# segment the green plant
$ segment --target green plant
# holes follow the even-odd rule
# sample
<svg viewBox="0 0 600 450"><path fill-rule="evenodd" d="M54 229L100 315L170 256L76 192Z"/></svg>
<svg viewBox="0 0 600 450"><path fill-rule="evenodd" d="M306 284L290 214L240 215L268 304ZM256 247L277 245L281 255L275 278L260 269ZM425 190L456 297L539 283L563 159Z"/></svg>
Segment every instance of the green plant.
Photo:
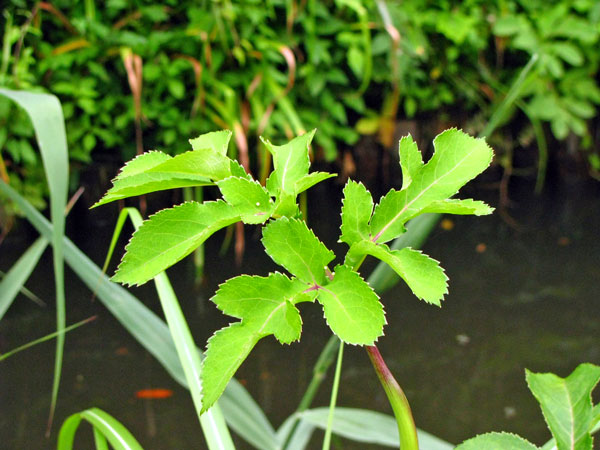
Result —
<svg viewBox="0 0 600 450"><path fill-rule="evenodd" d="M305 134L280 147L262 140L273 157L274 169L264 187L250 177L237 162L227 157L226 151L231 132L209 133L191 141L193 150L174 157L158 152L146 153L129 162L114 180L114 185L95 206L128 196L192 184L203 185L215 183L224 199L202 203L190 202L161 211L146 221L132 237L114 280L130 284L145 283L190 253L216 231L238 221L248 224L264 224L262 242L268 255L291 274L291 278L278 272L262 277L242 275L223 283L212 300L225 313L241 320L217 332L209 341L202 369L202 411L207 411L218 399L237 369L260 339L273 334L281 343L290 343L300 338L302 323L296 303L319 301L328 324L342 342L366 347L397 417L401 445L405 448L417 448L417 435L406 398L390 373L374 344L381 335L386 322L383 307L372 287L356 272L368 254L386 263L403 278L418 298L439 306L447 289L447 279L438 262L413 249L392 250L385 244L404 233L406 221L425 213L490 214L491 208L479 201L449 199L467 182L484 170L491 163L492 151L483 140L474 139L457 130L448 130L433 140L436 151L428 163L424 164L419 150L410 136L401 140L399 149L403 178L402 190L392 190L375 206L371 195L362 184L349 181L345 187L340 240L350 246L345 259L332 270L328 266L335 257L303 222L296 196L332 174L309 171L309 146L315 131ZM335 396L330 403L333 411Z"/></svg>
<svg viewBox="0 0 600 450"><path fill-rule="evenodd" d="M108 280L104 273L66 237L61 232L60 237L64 250L64 260L123 326L167 371L182 386L187 386L185 373L170 330L163 320L122 287ZM333 346L328 345L318 361L309 387L296 413L289 417L278 431L274 430L262 411L243 387L234 378L230 381L218 403L223 408L225 420L238 435L258 449L304 448L317 424L313 425L312 420L320 415L319 409L312 410L308 409L329 365ZM20 194L4 182L0 180L0 192L17 205L28 220L41 236L15 264L2 280L0 300L0 311L4 312L10 307L48 243L53 243L57 228L46 219ZM381 414L346 408L343 415L337 414L332 425L335 432L348 438L371 442L382 442L394 446L398 446L398 430L392 417ZM45 94L26 94L15 92L7 92L12 95L29 97L33 104L26 111L31 115L36 132L45 137L39 149L44 152L57 147L56 143L61 141L61 126L47 127L51 134L45 134L42 118L50 121L60 119L60 112L55 108L46 109L48 99ZM421 216L409 224L407 233L397 240L396 245L420 245L430 226L421 227L429 216ZM8 357L33 345L65 334L69 330L79 326L90 320L69 326L3 354L2 358ZM208 443L222 449L228 433L218 421L212 421L215 426L207 435ZM432 450L448 450L450 445L424 432L419 431L419 438L424 448ZM76 415L92 422L98 417L93 409ZM379 284L382 279L389 280L383 267L372 283ZM210 422L211 412L203 414ZM69 424L67 434L74 432ZM128 210L121 217L125 219Z"/></svg>
<svg viewBox="0 0 600 450"><path fill-rule="evenodd" d="M534 450L538 449L549 450L555 449L560 450L591 450L593 446L593 435L600 427L600 405L592 405L592 391L600 379L600 367L590 364L580 364L566 379L550 373L544 374L537 374L526 370L526 378L529 388L540 404L544 417L553 436L544 446L539 447L516 435L508 433L487 433L468 440L456 447L457 450L485 450L500 449L523 450Z"/></svg>

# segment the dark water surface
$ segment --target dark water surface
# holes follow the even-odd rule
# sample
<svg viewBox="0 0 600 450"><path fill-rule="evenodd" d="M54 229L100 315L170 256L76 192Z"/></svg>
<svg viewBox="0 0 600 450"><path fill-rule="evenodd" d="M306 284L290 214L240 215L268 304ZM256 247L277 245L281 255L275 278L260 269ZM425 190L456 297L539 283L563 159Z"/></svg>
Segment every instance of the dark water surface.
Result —
<svg viewBox="0 0 600 450"><path fill-rule="evenodd" d="M503 430L515 432L540 445L549 437L539 407L525 385L524 368L567 376L580 362L600 363L600 213L598 188L562 188L559 192L543 198L512 194L517 206L510 212L523 227L519 231L508 225L498 213L486 218L452 217L452 230L436 229L425 246L426 253L441 261L450 278L450 292L441 309L418 302L402 284L382 296L389 323L378 347L407 394L418 426L455 444L482 431ZM70 414L96 405L118 418L148 449L200 449L206 447L189 397L97 301L92 301L90 291L67 269L68 324L97 314L98 320L67 335L62 379L54 431L50 441L44 438L51 389L54 358L54 342L42 344L0 363L0 449L54 449L59 424ZM294 411L307 385L315 359L330 335L317 304L302 304L304 327L301 342L283 348L272 337L261 341L237 374L276 427ZM224 235L217 235L207 244L207 280L201 289L194 288L189 260L168 272L198 342L202 347L211 333L228 322L208 301L218 284L238 272L229 253L225 259L216 256ZM0 323L0 353L53 331L54 319L51 253L47 251L27 286L50 305L42 309L20 296ZM391 412L363 349L346 346L338 405ZM110 241L116 206L107 206L70 225L69 236L100 265ZM339 217L339 198L322 189L308 199L313 211L309 223L330 248L343 254L344 246L335 243ZM275 268L259 246L257 229L247 230L248 250L242 271L262 275ZM29 237L23 232L0 246L0 269L6 271L27 246ZM174 391L172 398L151 401L136 399L135 392L147 388L166 388ZM155 311L160 308L151 284L132 291ZM327 405L331 383L331 373L315 400L315 406ZM89 425L83 425L75 448L91 448ZM343 449L376 448L351 443L343 440ZM311 448L320 448L321 432L317 432ZM239 439L237 448L250 448ZM364 273L374 268L367 262Z"/></svg>

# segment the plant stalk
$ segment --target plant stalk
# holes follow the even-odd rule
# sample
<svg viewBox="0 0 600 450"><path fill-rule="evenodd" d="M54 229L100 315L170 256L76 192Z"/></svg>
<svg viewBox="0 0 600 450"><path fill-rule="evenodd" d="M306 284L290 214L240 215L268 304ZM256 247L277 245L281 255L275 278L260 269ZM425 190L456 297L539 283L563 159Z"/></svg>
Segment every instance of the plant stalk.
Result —
<svg viewBox="0 0 600 450"><path fill-rule="evenodd" d="M330 400L328 419L323 443L322 450L329 450L332 432L333 422L338 392L341 373L343 354L344 343L340 341L339 347L333 385Z"/></svg>
<svg viewBox="0 0 600 450"><path fill-rule="evenodd" d="M313 369L313 375L308 387L305 392L296 410L296 414L305 411L310 407L315 396L320 386L325 379L328 371L338 351L338 346L342 343L336 335L332 335L323 349ZM299 419L296 419L281 449L287 449L298 427Z"/></svg>
<svg viewBox="0 0 600 450"><path fill-rule="evenodd" d="M365 347L373 366L382 385L394 412L398 426L400 445L401 450L419 450L418 442L417 431L408 401L403 391L391 373L377 347L374 345Z"/></svg>

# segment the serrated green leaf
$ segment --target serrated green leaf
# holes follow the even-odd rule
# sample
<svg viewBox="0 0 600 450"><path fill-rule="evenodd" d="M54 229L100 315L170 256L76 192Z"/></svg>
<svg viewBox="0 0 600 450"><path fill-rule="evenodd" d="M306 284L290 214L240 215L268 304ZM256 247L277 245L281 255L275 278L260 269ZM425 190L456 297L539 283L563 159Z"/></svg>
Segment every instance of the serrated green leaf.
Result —
<svg viewBox="0 0 600 450"><path fill-rule="evenodd" d="M376 244L368 240L364 240L356 243L350 248L347 258L352 261L357 260L365 254L373 256L387 263L407 284L418 298L435 305L440 306L444 296L448 291L448 278L437 260L433 259L419 251L407 247L400 250L391 250L386 244Z"/></svg>
<svg viewBox="0 0 600 450"><path fill-rule="evenodd" d="M491 214L495 209L481 201L477 201L472 199L446 199L448 200L435 201L431 203L420 212L425 213L443 213L461 215L468 215L472 214L478 216Z"/></svg>
<svg viewBox="0 0 600 450"><path fill-rule="evenodd" d="M263 223L269 219L275 207L269 194L264 187L257 182L246 178L234 177L229 177L216 183L227 203L235 207L244 222L250 224L256 224Z"/></svg>
<svg viewBox="0 0 600 450"><path fill-rule="evenodd" d="M383 307L373 289L355 272L349 266L340 265L336 266L333 280L324 287L319 288L317 299L323 306L325 318L332 331L343 341L350 344L363 345L373 345L377 338L383 335L383 327L386 322Z"/></svg>
<svg viewBox="0 0 600 450"><path fill-rule="evenodd" d="M386 195L376 207L371 222L371 232L374 242L386 242L400 235L405 231L404 224L411 218L421 213L423 209L433 202L444 200L454 195L461 187L480 173L490 164L493 154L492 150L483 139L475 139L456 129L450 129L437 136L434 141L435 153L429 162L411 175L412 181L406 188L400 191L392 190Z"/></svg>
<svg viewBox="0 0 600 450"><path fill-rule="evenodd" d="M294 189L296 195L301 193L305 191L315 185L329 178L335 177L337 175L332 173L322 172L314 172L307 175L296 181Z"/></svg>
<svg viewBox="0 0 600 450"><path fill-rule="evenodd" d="M229 130L219 130L221 131L210 132L189 140L193 150L211 149L224 156L227 154L228 145L233 132Z"/></svg>
<svg viewBox="0 0 600 450"><path fill-rule="evenodd" d="M218 290L211 300L215 303L219 310L226 314L239 319L261 315L269 314L274 307L274 303L278 303L284 300L288 300L295 304L301 301L310 300L310 297L300 295L308 286L295 278L291 279L281 273L272 273L268 277L264 277L244 275L233 278L220 285Z"/></svg>
<svg viewBox="0 0 600 450"><path fill-rule="evenodd" d="M296 195L284 193L280 193L277 197L275 204L275 209L272 216L279 217L285 217L294 218L301 217L301 213L298 205L296 199Z"/></svg>
<svg viewBox="0 0 600 450"><path fill-rule="evenodd" d="M423 165L422 155L413 139L410 134L401 138L399 145L399 156L402 172L402 189L408 188L413 178L417 172Z"/></svg>
<svg viewBox="0 0 600 450"><path fill-rule="evenodd" d="M225 313L243 320L219 331L209 339L206 355L202 369L203 399L203 410L210 408L223 392L228 382L256 344L262 338L272 334L282 343L290 343L300 338L302 323L299 312L293 304L311 298L302 292L307 286L296 279L291 279L279 273L273 273L267 277L249 276L245 275L233 278L221 285L212 301Z"/></svg>
<svg viewBox="0 0 600 450"><path fill-rule="evenodd" d="M200 177L202 179L219 180L230 176L231 172L230 159L226 156L222 155L213 149L203 149L190 151L180 154L145 172L150 174L159 173L171 174L174 177L197 179Z"/></svg>
<svg viewBox="0 0 600 450"><path fill-rule="evenodd" d="M207 410L216 402L239 367L249 354L260 338L253 327L241 322L237 322L216 332L208 341L201 373L203 392L203 411Z"/></svg>
<svg viewBox="0 0 600 450"><path fill-rule="evenodd" d="M272 184L268 191L272 192L276 189L289 194L296 194L295 189L296 183L308 174L310 165L309 154L309 146L312 140L316 130L313 130L295 138L286 144L279 146L272 145L268 140L263 139L264 144L273 156L274 170L271 175L272 180Z"/></svg>
<svg viewBox="0 0 600 450"><path fill-rule="evenodd" d="M341 215L342 219L340 240L350 245L355 242L370 238L370 233L369 222L373 209L374 202L370 193L363 184L349 180L343 190L344 196Z"/></svg>
<svg viewBox="0 0 600 450"><path fill-rule="evenodd" d="M159 151L149 151L137 156L133 159L126 163L115 178L117 180L136 175L160 164L172 158L171 156Z"/></svg>
<svg viewBox="0 0 600 450"><path fill-rule="evenodd" d="M252 180L252 178L250 174L248 174L241 164L238 161L230 159L230 172L232 176L240 177L242 178L246 178Z"/></svg>
<svg viewBox="0 0 600 450"><path fill-rule="evenodd" d="M517 435L506 433L493 432L477 436L468 440L457 446L455 450L536 450L539 448Z"/></svg>
<svg viewBox="0 0 600 450"><path fill-rule="evenodd" d="M195 202L189 202L158 212L143 223L139 230L135 232L130 242L126 248L126 252L118 269L112 280L133 285L143 284L190 253L216 231L240 220L235 208L222 201L201 203Z"/></svg>
<svg viewBox="0 0 600 450"><path fill-rule="evenodd" d="M334 258L334 253L326 248L308 227L304 221L296 219L289 219L284 217L271 222L264 227L262 240L266 253L278 264L282 266L301 280L311 285L322 285L326 282L325 268Z"/></svg>
<svg viewBox="0 0 600 450"><path fill-rule="evenodd" d="M593 415L593 408L591 396L592 391L600 379L600 367L588 363L579 365L567 378L562 378L552 373L538 374L526 370L526 378L529 388L540 404L545 419L556 441L558 450L591 450L593 441L590 432Z"/></svg>
<svg viewBox="0 0 600 450"><path fill-rule="evenodd" d="M152 151L140 155L127 163L113 181L113 187L105 194L103 198L93 205L92 208L117 200L161 190L192 186L199 186L212 184L207 173L191 171L188 165L190 159L187 153L172 157L160 152ZM219 171L219 175L229 176L223 173ZM199 156L202 152L198 152L195 156Z"/></svg>

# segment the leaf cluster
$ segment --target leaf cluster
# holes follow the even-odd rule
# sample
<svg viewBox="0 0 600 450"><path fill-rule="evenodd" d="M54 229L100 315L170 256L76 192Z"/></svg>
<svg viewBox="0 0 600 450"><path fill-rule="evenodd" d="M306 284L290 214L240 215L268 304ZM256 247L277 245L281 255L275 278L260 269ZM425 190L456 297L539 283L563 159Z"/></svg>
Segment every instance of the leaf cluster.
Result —
<svg viewBox="0 0 600 450"><path fill-rule="evenodd" d="M241 275L222 284L212 300L222 312L240 320L217 332L209 341L202 373L204 410L208 409L218 398L233 375L260 339L273 334L281 343L288 344L301 338L302 321L297 305L303 302L318 302L331 329L342 341L357 345L372 345L382 334L386 322L384 309L376 293L357 271L364 258L370 255L387 263L409 286L418 298L439 306L447 289L447 278L438 262L411 247L393 251L385 244L405 232L405 222L423 213L488 214L493 210L481 201L451 199L462 186L482 172L491 163L492 151L483 140L475 139L456 129L450 129L434 139L435 154L426 164L410 135L400 141L399 151L404 184L400 190L391 190L375 206L371 195L362 184L350 180L344 189L340 240L350 246L343 262L329 268L336 255L323 244L302 219L297 202L297 195L333 174L310 171L309 147L315 132L306 133L281 146L263 140L272 157L274 169L263 187L225 154L231 133L227 131L209 133L191 140L192 150L172 157L159 152L148 152L130 161L113 181L113 186L95 206L130 196L173 187L214 184L221 191L222 199L215 201L189 202L161 211L148 219L134 234L113 280L130 284L143 284L186 256L218 230L239 221L249 224L262 224L262 242L266 253L291 276L276 272L264 277Z"/></svg>

